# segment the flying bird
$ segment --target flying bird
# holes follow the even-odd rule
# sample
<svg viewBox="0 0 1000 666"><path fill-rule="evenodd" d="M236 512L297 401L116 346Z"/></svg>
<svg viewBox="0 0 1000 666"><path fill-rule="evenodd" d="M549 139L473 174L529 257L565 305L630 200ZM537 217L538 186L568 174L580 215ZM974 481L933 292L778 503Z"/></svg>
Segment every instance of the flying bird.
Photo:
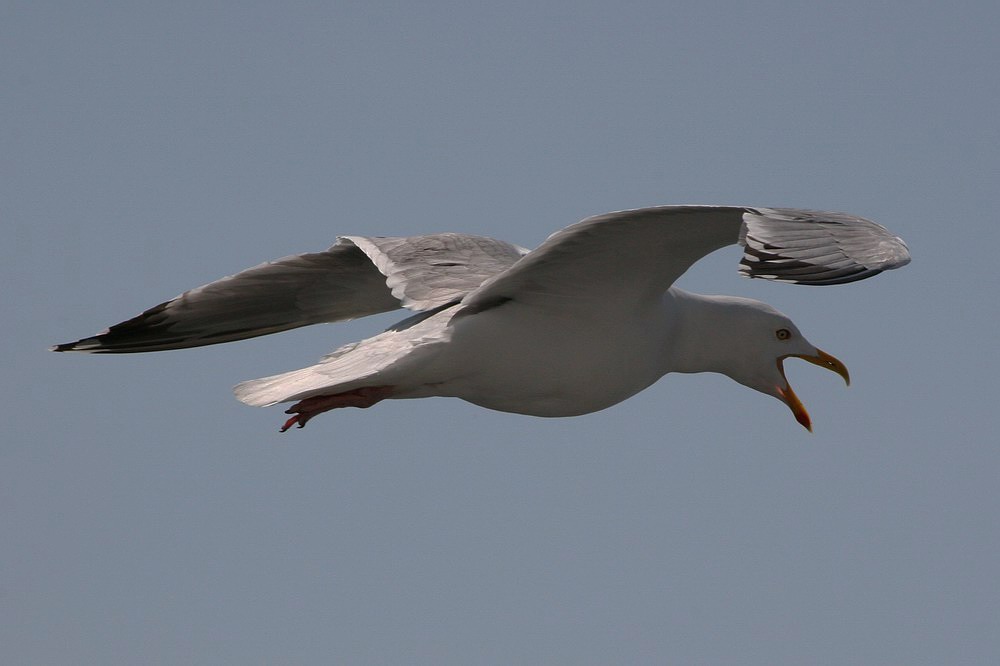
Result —
<svg viewBox="0 0 1000 666"><path fill-rule="evenodd" d="M161 351L228 342L325 322L338 322L405 307L415 313L374 337L343 346L310 367L237 384L236 398L253 407L293 402L281 431L303 426L316 415L340 407L369 407L383 400L451 396L494 410L546 417L574 416L598 411L631 397L668 373L716 372L787 404L798 423L811 430L810 417L784 375L783 360L798 357L850 379L845 364L811 344L788 317L763 302L739 297L694 294L673 284L697 260L722 247L736 243L744 248L738 271L745 276L808 285L835 285L864 279L911 261L906 244L879 224L850 214L795 209L721 206L662 206L601 214L561 229L532 251L492 238L454 233L404 237L341 236L327 251L291 256L265 263L181 294L95 336L51 347L59 352L123 353Z"/></svg>

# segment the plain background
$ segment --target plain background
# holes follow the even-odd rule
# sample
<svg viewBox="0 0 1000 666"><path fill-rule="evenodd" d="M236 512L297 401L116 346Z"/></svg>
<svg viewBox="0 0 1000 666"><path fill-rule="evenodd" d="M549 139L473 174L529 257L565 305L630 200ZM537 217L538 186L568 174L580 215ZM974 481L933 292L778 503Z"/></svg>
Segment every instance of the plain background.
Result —
<svg viewBox="0 0 1000 666"><path fill-rule="evenodd" d="M997 186L1000 182L1000 10L995 2L320 3L32 2L0 5L0 193L3 356L0 492L0 658L6 664L301 663L382 664L983 664L1000 662L1000 566L998 412ZM718 376L670 376L622 405L582 418L548 420L489 412L455 400L400 401L324 415L302 430L279 435L281 409L248 409L228 393L234 382L306 365L341 343L373 334L399 317L390 316L199 350L119 357L51 354L48 345L84 337L194 286L278 256L326 248L338 234L400 235L452 230L491 235L529 247L584 215L667 203L718 203L839 209L875 219L907 239L915 261L905 269L841 288L807 288L738 279L736 247L718 252L682 278L689 290L760 297L792 316L810 339L848 364L854 385L804 363L790 363L790 379L814 417L815 435L802 430L782 404Z"/></svg>

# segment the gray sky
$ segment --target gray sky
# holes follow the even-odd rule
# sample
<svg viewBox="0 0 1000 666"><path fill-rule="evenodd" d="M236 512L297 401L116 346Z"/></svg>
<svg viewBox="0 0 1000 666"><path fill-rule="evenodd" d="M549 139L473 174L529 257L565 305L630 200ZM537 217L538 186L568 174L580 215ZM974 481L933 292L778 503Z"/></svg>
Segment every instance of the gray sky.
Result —
<svg viewBox="0 0 1000 666"><path fill-rule="evenodd" d="M5 3L0 10L0 187L2 311L5 332L0 479L0 654L3 663L768 664L982 664L1000 661L998 331L996 190L1000 179L1000 48L997 3L873 3L501 3L481 8L465 3ZM392 316L197 350L117 357L50 354L46 346L88 335L189 288L271 258L328 247L338 234L391 235L464 230L528 245L591 213L666 203L721 203L832 208L874 218L908 240L914 264L868 281L836 288L806 288L739 279L735 247L712 256L682 278L686 289L760 297L790 315L813 342L847 362L854 385L804 363L790 363L790 379L813 416L815 435L802 430L781 403L717 376L671 376L620 406L582 418L549 420L489 412L455 400L397 401L320 416L304 430L278 435L282 410L243 407L228 392L236 381L295 368L392 322Z"/></svg>

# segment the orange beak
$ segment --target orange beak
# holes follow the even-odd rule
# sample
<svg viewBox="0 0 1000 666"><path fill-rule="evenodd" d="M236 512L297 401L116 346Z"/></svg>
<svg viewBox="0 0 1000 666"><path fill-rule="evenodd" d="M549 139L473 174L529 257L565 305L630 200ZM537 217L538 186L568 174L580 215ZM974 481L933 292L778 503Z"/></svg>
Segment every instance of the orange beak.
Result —
<svg viewBox="0 0 1000 666"><path fill-rule="evenodd" d="M788 383L783 367L783 361L790 356L803 359L811 363L835 372L843 378L846 384L850 385L850 377L846 366L839 360L831 355L817 349L817 355L793 354L781 357L776 361L785 384L784 387L778 385L777 390L780 396L790 408L797 422L812 433L811 421L808 413L801 402Z"/></svg>

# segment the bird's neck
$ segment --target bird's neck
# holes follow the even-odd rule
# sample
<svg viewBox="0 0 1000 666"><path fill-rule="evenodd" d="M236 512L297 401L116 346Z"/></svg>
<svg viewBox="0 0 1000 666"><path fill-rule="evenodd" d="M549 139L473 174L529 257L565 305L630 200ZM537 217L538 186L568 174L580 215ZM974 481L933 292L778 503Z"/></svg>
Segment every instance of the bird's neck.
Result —
<svg viewBox="0 0 1000 666"><path fill-rule="evenodd" d="M674 287L664 295L664 303L674 324L670 358L670 371L685 373L716 372L727 374L737 364L743 362L740 340L740 331L733 326L732 311L744 300L736 297L694 294Z"/></svg>

